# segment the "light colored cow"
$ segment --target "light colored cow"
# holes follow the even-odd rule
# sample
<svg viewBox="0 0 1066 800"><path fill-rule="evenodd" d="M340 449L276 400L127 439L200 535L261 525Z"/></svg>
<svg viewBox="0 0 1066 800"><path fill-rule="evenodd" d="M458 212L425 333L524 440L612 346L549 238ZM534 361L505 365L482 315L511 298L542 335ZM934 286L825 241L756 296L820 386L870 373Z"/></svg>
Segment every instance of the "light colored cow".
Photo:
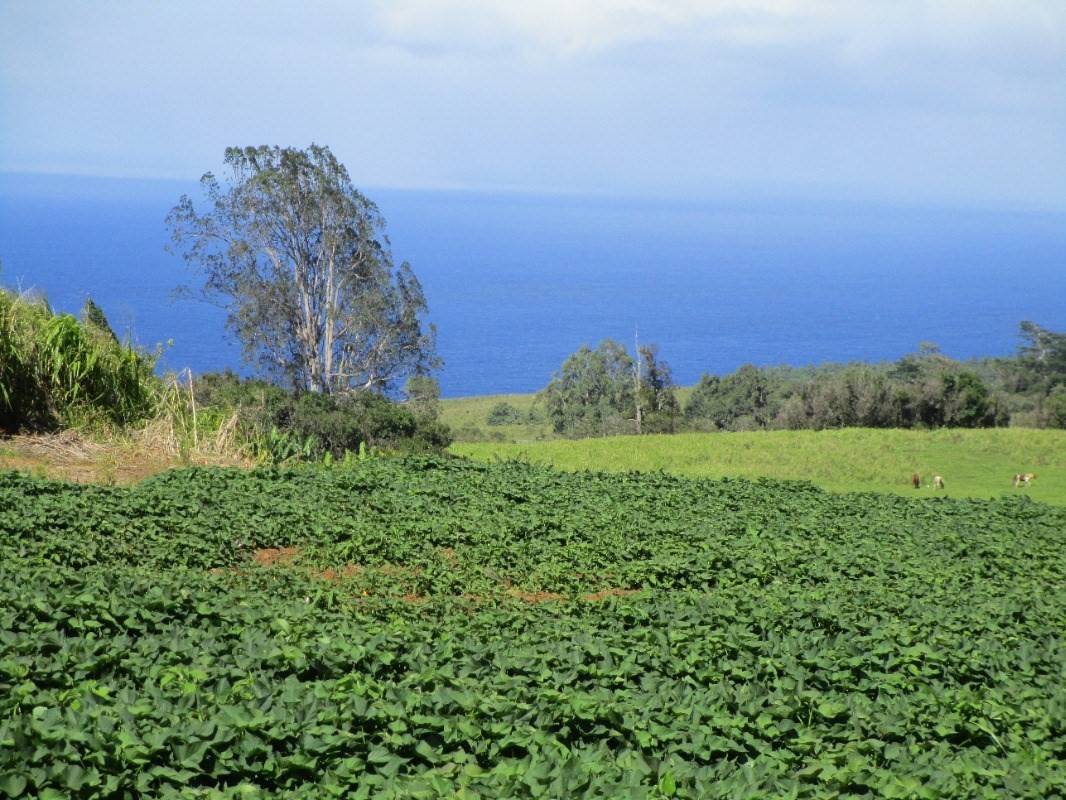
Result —
<svg viewBox="0 0 1066 800"><path fill-rule="evenodd" d="M1015 474L1013 482L1014 487L1017 488L1020 486L1028 487L1033 479L1036 477L1035 473L1021 473L1019 474Z"/></svg>
<svg viewBox="0 0 1066 800"><path fill-rule="evenodd" d="M934 488L939 489L945 489L945 484L944 479L939 475L934 475L933 480L933 484Z"/></svg>

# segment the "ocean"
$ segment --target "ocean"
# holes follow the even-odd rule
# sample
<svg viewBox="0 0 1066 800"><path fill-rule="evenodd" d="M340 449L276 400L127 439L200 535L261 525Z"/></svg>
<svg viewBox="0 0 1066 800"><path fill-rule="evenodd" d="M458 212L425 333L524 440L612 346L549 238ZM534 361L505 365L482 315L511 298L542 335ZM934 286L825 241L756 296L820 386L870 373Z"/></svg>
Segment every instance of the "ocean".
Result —
<svg viewBox="0 0 1066 800"><path fill-rule="evenodd" d="M532 391L542 388L570 352L610 336L631 347L636 329L642 343L656 343L680 384L692 384L705 372L725 373L745 363L806 365L834 361L897 359L928 340L956 359L1011 353L1018 347L1018 322L1029 319L1054 330L1066 330L1066 213L937 209L798 198L726 198L695 200L366 189L386 218L395 259L409 261L423 285L445 365L438 376L445 397ZM241 367L240 347L227 336L220 309L174 296L174 289L198 278L180 257L167 253L165 216L183 192L195 193L196 183L0 173L0 285L43 292L56 309L76 312L89 294L102 306L115 328L149 349L164 344L161 368L199 372Z"/></svg>

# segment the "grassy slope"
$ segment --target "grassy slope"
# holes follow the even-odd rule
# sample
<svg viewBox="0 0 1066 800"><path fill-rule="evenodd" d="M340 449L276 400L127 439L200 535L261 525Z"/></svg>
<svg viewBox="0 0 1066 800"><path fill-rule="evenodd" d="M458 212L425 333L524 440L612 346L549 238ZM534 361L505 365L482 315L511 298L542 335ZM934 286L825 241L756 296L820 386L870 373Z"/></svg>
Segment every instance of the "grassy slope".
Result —
<svg viewBox="0 0 1066 800"><path fill-rule="evenodd" d="M1066 506L1066 431L1017 429L920 431L853 429L825 431L780 431L656 436L515 443L455 443L452 452L482 460L518 458L569 470L644 471L662 470L684 475L717 477L734 476L806 479L833 491L871 490L915 494L908 481L915 470L928 482L934 473L944 476L948 496L990 497L1014 493L1010 478L1018 471L1032 471L1039 476L1027 492L1033 499ZM924 487L920 493L926 497L934 491Z"/></svg>
<svg viewBox="0 0 1066 800"><path fill-rule="evenodd" d="M457 441L479 440L502 437L504 441L521 442L557 438L547 422L535 425L521 424L491 426L487 424L487 417L491 409L500 402L507 402L526 415L534 406L537 395L533 393L523 394L507 394L444 399L441 403L443 421L450 426ZM685 387L677 389L677 397L682 406L686 403L693 387Z"/></svg>
<svg viewBox="0 0 1066 800"><path fill-rule="evenodd" d="M446 399L441 401L441 420L449 426L458 440L478 439L501 435L508 441L527 441L548 438L551 434L548 424L531 425L523 424L492 426L488 425L486 420L491 409L500 402L507 402L525 416L534 405L536 394L502 394L500 395L480 396Z"/></svg>

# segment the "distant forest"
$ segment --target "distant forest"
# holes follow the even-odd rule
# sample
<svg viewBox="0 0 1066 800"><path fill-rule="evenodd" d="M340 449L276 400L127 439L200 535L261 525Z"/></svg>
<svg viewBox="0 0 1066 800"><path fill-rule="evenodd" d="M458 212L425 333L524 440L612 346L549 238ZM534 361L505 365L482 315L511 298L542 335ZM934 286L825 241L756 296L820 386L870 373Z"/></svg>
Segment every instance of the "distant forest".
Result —
<svg viewBox="0 0 1066 800"><path fill-rule="evenodd" d="M705 374L681 403L668 366L654 346L642 347L635 361L618 342L606 339L594 349L584 347L569 357L538 397L538 412L546 416L556 433L573 437L636 433L778 429L820 429L845 427L914 428L1020 426L1066 428L1066 334L1050 331L1030 321L1021 323L1022 343L1016 356L959 361L944 355L935 344L923 343L916 352L893 362L832 364L806 367L757 367L748 364L727 375ZM495 408L489 423L505 421L506 414Z"/></svg>

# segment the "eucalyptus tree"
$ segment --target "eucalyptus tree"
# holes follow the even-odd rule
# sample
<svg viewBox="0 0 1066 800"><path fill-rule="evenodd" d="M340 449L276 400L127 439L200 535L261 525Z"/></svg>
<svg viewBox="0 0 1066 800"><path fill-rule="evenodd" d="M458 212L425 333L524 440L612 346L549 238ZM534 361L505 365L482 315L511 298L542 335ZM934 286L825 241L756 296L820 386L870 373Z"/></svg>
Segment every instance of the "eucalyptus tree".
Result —
<svg viewBox="0 0 1066 800"><path fill-rule="evenodd" d="M585 345L569 356L541 394L548 416L556 432L579 436L631 432L632 426L629 421L635 419L634 362L619 342L605 338L594 350Z"/></svg>
<svg viewBox="0 0 1066 800"><path fill-rule="evenodd" d="M1019 324L1023 341L1019 351L1019 361L1022 367L1030 371L1046 383L1049 388L1061 384L1066 384L1066 333L1057 333L1030 321L1024 321Z"/></svg>
<svg viewBox="0 0 1066 800"><path fill-rule="evenodd" d="M659 358L659 346L654 344L638 346L637 393L638 407L643 413L643 430L637 432L653 433L674 432L681 409L676 396L675 385L669 365Z"/></svg>
<svg viewBox="0 0 1066 800"><path fill-rule="evenodd" d="M658 357L659 348L654 344L639 346L637 362L631 357L622 344L612 339L603 339L594 350L585 345L568 357L538 396L555 431L571 436L594 436L618 434L672 432L680 410L674 392L675 388L669 366Z"/></svg>
<svg viewBox="0 0 1066 800"><path fill-rule="evenodd" d="M184 195L167 217L175 248L202 271L204 283L195 294L226 309L228 325L242 344L245 358L272 375L290 380L295 389L332 394L355 389L389 390L404 376L424 374L438 367L434 327L423 323L428 309L421 286L408 263L394 264L384 220L376 205L354 187L346 169L325 146L312 145L305 150L265 146L226 149L224 158L230 174L224 183L209 172L201 178L201 189L209 209L199 214L191 197Z"/></svg>

